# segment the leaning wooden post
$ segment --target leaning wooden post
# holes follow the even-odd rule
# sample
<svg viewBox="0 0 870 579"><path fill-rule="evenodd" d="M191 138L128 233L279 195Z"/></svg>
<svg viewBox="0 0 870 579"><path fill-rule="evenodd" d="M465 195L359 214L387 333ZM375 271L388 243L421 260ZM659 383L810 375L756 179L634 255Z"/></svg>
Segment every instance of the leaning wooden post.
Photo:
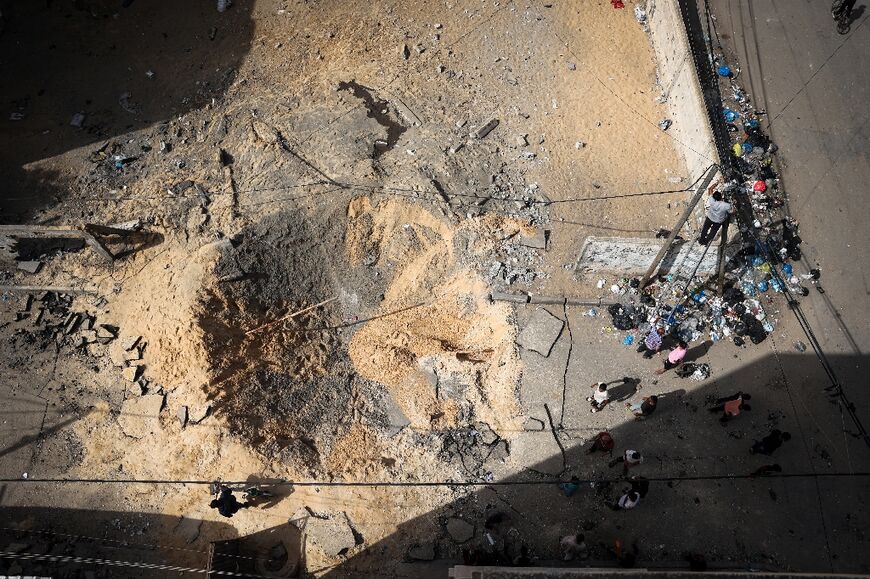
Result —
<svg viewBox="0 0 870 579"><path fill-rule="evenodd" d="M695 207L702 197L718 170L718 165L712 165L707 171L706 175L699 185L694 195L665 242L663 246L658 253L647 271L641 279L640 286L642 288L646 286L657 269L660 263L671 247L679 232L690 216Z"/></svg>
<svg viewBox="0 0 870 579"><path fill-rule="evenodd" d="M728 227L730 220L730 216L728 216L722 225L722 230L720 244L718 254L718 290L720 297L724 292L725 270L725 264L726 260L725 251L728 240Z"/></svg>

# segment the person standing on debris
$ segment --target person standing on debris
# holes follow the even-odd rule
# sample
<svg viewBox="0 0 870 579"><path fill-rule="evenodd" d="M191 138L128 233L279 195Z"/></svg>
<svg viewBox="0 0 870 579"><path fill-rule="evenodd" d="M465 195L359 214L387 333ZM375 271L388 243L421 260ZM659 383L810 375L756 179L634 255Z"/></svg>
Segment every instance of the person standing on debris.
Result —
<svg viewBox="0 0 870 579"><path fill-rule="evenodd" d="M610 506L614 510L627 510L636 507L641 498L638 492L631 490L621 496L619 500Z"/></svg>
<svg viewBox="0 0 870 579"><path fill-rule="evenodd" d="M637 352L643 353L643 357L647 359L651 358L661 349L663 341L661 337L665 334L664 328L652 328L641 345L637 348Z"/></svg>
<svg viewBox="0 0 870 579"><path fill-rule="evenodd" d="M704 221L698 242L703 245L707 245L716 234L721 226L728 218L733 211L733 207L730 203L723 201L722 195L719 191L715 191L707 208Z"/></svg>
<svg viewBox="0 0 870 579"><path fill-rule="evenodd" d="M228 487L221 485L214 499L210 502L210 507L217 509L220 514L225 517L230 518L241 509L250 506L246 503L240 503Z"/></svg>
<svg viewBox="0 0 870 579"><path fill-rule="evenodd" d="M591 446L586 452L587 454L591 454L595 452L603 452L611 454L615 445L614 439L612 437L608 432L604 431L598 433L593 439Z"/></svg>
<svg viewBox="0 0 870 579"><path fill-rule="evenodd" d="M609 463L609 467L613 467L620 463L623 463L623 475L626 476L630 468L631 468L642 463L643 458L640 452L635 450L626 450L622 456L614 459Z"/></svg>
<svg viewBox="0 0 870 579"><path fill-rule="evenodd" d="M607 384L605 383L592 384L595 389L593 396L588 397L585 399L591 403L591 408L590 412L594 413L603 409L609 402L609 394L607 390Z"/></svg>
<svg viewBox="0 0 870 579"><path fill-rule="evenodd" d="M560 540L560 550L563 556L563 561L571 561L575 559L584 560L589 557L589 549L585 542L585 536L581 533L573 535L567 535Z"/></svg>
<svg viewBox="0 0 870 579"><path fill-rule="evenodd" d="M655 410L657 406L658 396L652 395L648 397L644 397L640 402L633 403L626 402L626 406L633 414L635 418L639 418L641 419L650 416Z"/></svg>
<svg viewBox="0 0 870 579"><path fill-rule="evenodd" d="M663 364L663 368L658 369L655 373L657 374L661 374L680 365L685 357L688 350L688 344L683 340L679 340L677 347L670 351Z"/></svg>
<svg viewBox="0 0 870 579"><path fill-rule="evenodd" d="M749 411L752 408L744 401L751 399L751 395L740 392L731 397L721 398L717 400L718 405L709 409L709 411L714 413L719 412L723 412L723 416L720 418L720 422L724 423L738 415L743 410Z"/></svg>
<svg viewBox="0 0 870 579"><path fill-rule="evenodd" d="M777 429L773 429L770 434L765 437L760 441L756 441L749 451L753 454L759 454L770 455L785 442L791 439L791 435L787 432L782 432Z"/></svg>

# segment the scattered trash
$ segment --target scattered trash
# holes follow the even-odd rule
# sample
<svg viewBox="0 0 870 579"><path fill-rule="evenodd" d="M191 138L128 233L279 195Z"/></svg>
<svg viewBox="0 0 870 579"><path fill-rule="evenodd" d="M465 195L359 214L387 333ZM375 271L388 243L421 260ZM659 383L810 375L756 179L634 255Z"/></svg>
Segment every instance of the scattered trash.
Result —
<svg viewBox="0 0 870 579"><path fill-rule="evenodd" d="M662 119L658 124L659 128L665 131L672 125L672 121L669 119Z"/></svg>
<svg viewBox="0 0 870 579"><path fill-rule="evenodd" d="M795 350L801 353L805 352L807 348L806 344L805 344L801 341L795 341L794 346Z"/></svg>
<svg viewBox="0 0 870 579"><path fill-rule="evenodd" d="M625 6L623 1L621 0L611 0L611 3L614 9L623 9Z"/></svg>

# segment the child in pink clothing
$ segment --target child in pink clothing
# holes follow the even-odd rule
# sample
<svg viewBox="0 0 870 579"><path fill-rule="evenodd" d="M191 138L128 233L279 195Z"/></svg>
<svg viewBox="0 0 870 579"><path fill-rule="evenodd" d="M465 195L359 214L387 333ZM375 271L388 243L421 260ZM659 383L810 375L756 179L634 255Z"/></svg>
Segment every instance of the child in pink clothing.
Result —
<svg viewBox="0 0 870 579"><path fill-rule="evenodd" d="M680 340L676 348L670 352L664 362L663 368L656 371L656 374L661 374L668 370L675 368L681 364L688 350L688 346L686 342L682 340Z"/></svg>

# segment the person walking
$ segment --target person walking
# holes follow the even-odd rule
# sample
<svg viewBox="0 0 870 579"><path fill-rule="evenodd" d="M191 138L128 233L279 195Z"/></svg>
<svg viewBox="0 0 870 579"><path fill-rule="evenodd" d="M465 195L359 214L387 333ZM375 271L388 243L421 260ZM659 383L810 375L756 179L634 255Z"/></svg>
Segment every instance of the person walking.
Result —
<svg viewBox="0 0 870 579"><path fill-rule="evenodd" d="M603 409L609 402L609 394L606 383L600 383L592 385L595 390L594 395L586 398L591 404L591 408L590 412L594 413Z"/></svg>
<svg viewBox="0 0 870 579"><path fill-rule="evenodd" d="M669 370L675 368L680 365L685 357L688 350L688 345L684 340L680 340L677 345L668 355L664 361L662 368L658 369L655 373L660 375Z"/></svg>
<svg viewBox="0 0 870 579"><path fill-rule="evenodd" d="M750 450L751 454L759 454L770 455L781 446L785 442L791 439L790 433L775 429L760 441L755 441Z"/></svg>
<svg viewBox="0 0 870 579"><path fill-rule="evenodd" d="M635 418L642 419L651 415L657 407L658 396L652 395L644 398L639 402L633 403L626 402L626 406L633 414Z"/></svg>
<svg viewBox="0 0 870 579"><path fill-rule="evenodd" d="M707 208L704 221L698 242L703 245L707 245L716 234L721 226L729 217L733 210L733 206L729 203L723 200L722 194L718 191L715 191Z"/></svg>
<svg viewBox="0 0 870 579"><path fill-rule="evenodd" d="M612 453L615 443L613 437L607 431L601 431L593 439L590 447L586 452L587 454L591 454L595 452L604 452L612 455Z"/></svg>
<svg viewBox="0 0 870 579"><path fill-rule="evenodd" d="M634 491L628 491L620 497L620 499L610 507L614 510L627 510L636 507L641 498L638 492Z"/></svg>
<svg viewBox="0 0 870 579"><path fill-rule="evenodd" d="M609 462L609 467L613 467L620 463L623 463L623 475L627 476L629 469L642 463L643 462L643 458L640 452L635 450L626 450L622 456L614 459Z"/></svg>
<svg viewBox="0 0 870 579"><path fill-rule="evenodd" d="M714 413L719 412L723 412L723 416L720 418L720 422L724 423L740 414L741 411L747 411L751 410L750 405L746 404L745 401L751 399L751 395L740 392L731 397L717 399L718 405L709 409L709 411Z"/></svg>
<svg viewBox="0 0 870 579"><path fill-rule="evenodd" d="M651 358L659 351L662 346L662 337L665 333L664 328L652 328L641 345L637 348L637 352L643 353L643 357L647 359Z"/></svg>

